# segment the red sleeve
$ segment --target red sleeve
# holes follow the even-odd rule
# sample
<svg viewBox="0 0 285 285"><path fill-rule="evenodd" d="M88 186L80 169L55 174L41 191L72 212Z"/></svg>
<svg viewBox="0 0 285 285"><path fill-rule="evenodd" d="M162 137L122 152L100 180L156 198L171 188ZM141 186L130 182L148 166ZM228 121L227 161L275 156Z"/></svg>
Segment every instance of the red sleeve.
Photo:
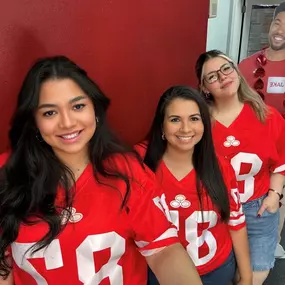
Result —
<svg viewBox="0 0 285 285"><path fill-rule="evenodd" d="M278 111L272 107L268 107L270 112L269 116L270 134L275 144L277 153L277 160L273 161L272 168L272 172L275 173L279 173L283 175L285 175L285 121L284 119Z"/></svg>
<svg viewBox="0 0 285 285"><path fill-rule="evenodd" d="M0 154L0 167L1 167L5 164L9 157L10 153L11 152L7 152Z"/></svg>
<svg viewBox="0 0 285 285"><path fill-rule="evenodd" d="M240 199L240 197L235 174L233 169L230 163L221 157L219 160L220 162L225 183L227 187L229 195L230 209L230 216L228 224L230 230L238 230L244 227L245 225L245 216L242 209L242 205Z"/></svg>
<svg viewBox="0 0 285 285"><path fill-rule="evenodd" d="M156 252L157 249L165 247L175 243L179 242L176 228L170 221L170 216L168 207L165 201L165 197L161 188L156 181L155 174L145 166L145 169L135 159L127 159L128 163L128 167L125 167L126 164L121 165L120 170L125 169L129 174L131 168L131 177L133 177L131 185L131 190L127 205L129 212L129 222L134 234L134 239L137 246L142 255L149 256Z"/></svg>
<svg viewBox="0 0 285 285"><path fill-rule="evenodd" d="M134 146L135 151L139 154L142 159L144 159L146 152L148 143L147 145L147 141L142 141L144 142L139 143Z"/></svg>

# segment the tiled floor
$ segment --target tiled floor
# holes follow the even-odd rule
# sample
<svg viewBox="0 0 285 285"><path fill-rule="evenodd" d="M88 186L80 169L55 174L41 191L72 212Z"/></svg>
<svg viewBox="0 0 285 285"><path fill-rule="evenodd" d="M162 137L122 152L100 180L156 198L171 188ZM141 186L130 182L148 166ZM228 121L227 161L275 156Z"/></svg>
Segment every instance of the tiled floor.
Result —
<svg viewBox="0 0 285 285"><path fill-rule="evenodd" d="M265 285L285 285L285 259L277 259L275 265L275 266L272 271L271 271L269 276L264 284ZM285 249L285 229L283 228L281 244Z"/></svg>

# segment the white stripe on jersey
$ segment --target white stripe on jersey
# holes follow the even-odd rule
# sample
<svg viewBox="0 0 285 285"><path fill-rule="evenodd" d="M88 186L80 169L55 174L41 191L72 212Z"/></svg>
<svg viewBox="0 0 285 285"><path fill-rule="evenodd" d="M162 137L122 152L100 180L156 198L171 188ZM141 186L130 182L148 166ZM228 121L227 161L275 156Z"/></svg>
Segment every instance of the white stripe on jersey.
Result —
<svg viewBox="0 0 285 285"><path fill-rule="evenodd" d="M135 241L135 244L140 248L142 248L148 245L149 243L145 241Z"/></svg>
<svg viewBox="0 0 285 285"><path fill-rule="evenodd" d="M282 165L274 169L273 173L278 173L284 171L285 171L285 164Z"/></svg>
<svg viewBox="0 0 285 285"><path fill-rule="evenodd" d="M236 226L241 224L245 222L245 216L243 215L241 216L237 219L230 219L228 223L229 226Z"/></svg>
<svg viewBox="0 0 285 285"><path fill-rule="evenodd" d="M169 228L161 235L156 239L152 242L155 242L170 238L174 237L178 237L177 229L175 228ZM143 250L139 252L144 256L149 256L157 252L159 250L157 249L153 249L149 250ZM136 245L140 248L142 248L150 244L149 242L143 241L135 241ZM160 247L163 248L165 247Z"/></svg>
<svg viewBox="0 0 285 285"><path fill-rule="evenodd" d="M146 257L146 256L150 256L157 253L161 251L165 248L165 246L160 248L149 250L147 250L141 251L141 254Z"/></svg>
<svg viewBox="0 0 285 285"><path fill-rule="evenodd" d="M242 215L244 215L242 208L241 206L238 211L231 211L230 214L230 220L232 218L236 218Z"/></svg>

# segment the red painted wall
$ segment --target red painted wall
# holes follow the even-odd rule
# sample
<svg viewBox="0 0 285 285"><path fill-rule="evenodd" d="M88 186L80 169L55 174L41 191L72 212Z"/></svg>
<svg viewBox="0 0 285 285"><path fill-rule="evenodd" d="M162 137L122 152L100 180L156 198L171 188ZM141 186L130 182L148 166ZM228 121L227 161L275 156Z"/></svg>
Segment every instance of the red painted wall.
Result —
<svg viewBox="0 0 285 285"><path fill-rule="evenodd" d="M112 100L112 104L109 114L111 124L123 138L132 143L140 139L145 135L151 121L158 98L164 90L173 84L196 84L194 73L194 63L199 54L205 50L208 8L208 0L195 1L183 0L55 0L44 1L32 0L27 1L19 0L10 0L1 5L0 13L0 152L4 150L8 143L7 135L9 122L15 105L17 94L24 76L31 64L37 57L49 55L62 54L70 57L88 71L91 76Z"/></svg>

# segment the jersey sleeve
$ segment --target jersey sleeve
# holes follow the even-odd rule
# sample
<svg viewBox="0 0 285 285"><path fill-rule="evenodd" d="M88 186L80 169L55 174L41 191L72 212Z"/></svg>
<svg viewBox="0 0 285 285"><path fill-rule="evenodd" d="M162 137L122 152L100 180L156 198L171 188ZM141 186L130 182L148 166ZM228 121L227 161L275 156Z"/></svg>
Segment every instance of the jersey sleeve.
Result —
<svg viewBox="0 0 285 285"><path fill-rule="evenodd" d="M230 211L230 215L228 223L230 230L238 230L242 228L246 225L245 222L245 216L243 212L237 183L235 174L233 169L231 165L228 161L220 159L220 165L222 165L222 171L225 183L228 190L229 196Z"/></svg>
<svg viewBox="0 0 285 285"><path fill-rule="evenodd" d="M154 174L152 174L150 170L146 169L144 173L142 173L139 181L135 181L128 205L130 209L129 216L130 223L135 235L135 242L143 256L149 256L156 252L159 249L178 242L178 236L176 227L172 224L168 207L165 200L165 196L162 190L156 182Z"/></svg>
<svg viewBox="0 0 285 285"><path fill-rule="evenodd" d="M137 144L134 146L134 150L139 154L142 159L144 159L145 155L146 155L147 147L148 146L147 141L142 141L144 142L141 142Z"/></svg>
<svg viewBox="0 0 285 285"><path fill-rule="evenodd" d="M125 170L130 178L131 184L131 188L127 203L128 221L133 233L134 239L140 253L144 256L149 256L161 249L165 247L179 242L177 231L176 227L172 224L168 207L165 200L165 196L162 189L157 182L155 175L147 166L142 167L140 163L134 159L127 158L128 163L127 168L125 163L120 164L120 171Z"/></svg>
<svg viewBox="0 0 285 285"><path fill-rule="evenodd" d="M279 173L283 175L285 175L285 121L284 119L278 111L271 107L270 108L270 113L271 111L270 117L271 115L270 130L271 134L270 134L275 143L277 152L277 160L273 162L272 167L272 172L275 173Z"/></svg>

